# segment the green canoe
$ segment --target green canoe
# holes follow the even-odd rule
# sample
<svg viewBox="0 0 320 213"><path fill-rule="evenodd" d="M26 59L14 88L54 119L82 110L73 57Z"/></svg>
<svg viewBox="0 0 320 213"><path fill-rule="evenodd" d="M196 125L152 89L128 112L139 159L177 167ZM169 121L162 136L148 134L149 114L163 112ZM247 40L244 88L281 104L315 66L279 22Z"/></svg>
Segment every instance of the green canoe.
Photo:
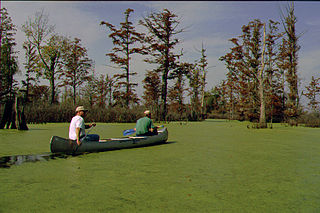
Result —
<svg viewBox="0 0 320 213"><path fill-rule="evenodd" d="M168 137L168 132L166 128L162 128L164 129L158 130L158 135L151 136L137 137L133 137L115 138L105 139L97 141L83 141L79 147L75 140L66 139L57 136L53 136L50 141L50 149L52 153L72 153L72 154L88 152L98 152L117 149L130 148L145 146L153 145L163 143L167 141Z"/></svg>

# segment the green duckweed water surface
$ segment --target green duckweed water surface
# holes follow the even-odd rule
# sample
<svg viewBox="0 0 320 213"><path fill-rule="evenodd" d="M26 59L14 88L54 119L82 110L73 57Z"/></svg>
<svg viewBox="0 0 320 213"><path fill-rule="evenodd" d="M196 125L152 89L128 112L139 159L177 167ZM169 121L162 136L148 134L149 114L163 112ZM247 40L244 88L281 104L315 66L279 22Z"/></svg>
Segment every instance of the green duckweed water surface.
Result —
<svg viewBox="0 0 320 213"><path fill-rule="evenodd" d="M277 123L273 129L247 129L248 123L244 122L217 120L208 120L204 122L165 124L169 131L169 143L149 147L94 153L54 160L26 163L8 168L0 168L0 212L130 212L287 212L320 212L320 129L297 127L286 127ZM49 141L52 135L67 137L69 124L29 125L30 131L0 130L0 156L21 155L49 153ZM91 133L100 134L101 138L119 137L124 129L132 128L134 124L99 124Z"/></svg>

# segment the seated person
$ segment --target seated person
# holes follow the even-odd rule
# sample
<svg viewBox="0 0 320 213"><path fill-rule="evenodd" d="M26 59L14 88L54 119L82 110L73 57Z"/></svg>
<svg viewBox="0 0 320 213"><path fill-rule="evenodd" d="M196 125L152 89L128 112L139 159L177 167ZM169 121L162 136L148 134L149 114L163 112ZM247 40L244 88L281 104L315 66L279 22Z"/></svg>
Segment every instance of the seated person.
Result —
<svg viewBox="0 0 320 213"><path fill-rule="evenodd" d="M134 128L136 132L136 136L148 136L157 135L157 127L154 126L152 121L151 118L151 112L148 110L144 111L145 117L138 119L136 123L136 127Z"/></svg>
<svg viewBox="0 0 320 213"><path fill-rule="evenodd" d="M91 134L85 135L85 129L89 128L96 125L97 124L93 123L89 125L85 125L84 118L85 117L88 110L87 110L82 106L80 106L76 108L76 115L72 118L69 129L69 139L74 140L76 140L78 145L82 144L81 143L81 140L92 141L99 141L99 135L93 134ZM83 137L86 136L86 137L84 140Z"/></svg>

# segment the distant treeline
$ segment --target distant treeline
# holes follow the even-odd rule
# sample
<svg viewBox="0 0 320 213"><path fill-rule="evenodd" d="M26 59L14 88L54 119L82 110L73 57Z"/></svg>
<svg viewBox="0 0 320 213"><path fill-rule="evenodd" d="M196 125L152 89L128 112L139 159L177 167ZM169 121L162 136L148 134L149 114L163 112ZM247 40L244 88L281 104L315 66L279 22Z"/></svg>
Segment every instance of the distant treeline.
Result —
<svg viewBox="0 0 320 213"><path fill-rule="evenodd" d="M27 106L25 110L25 115L28 123L38 123L61 122L70 122L73 116L75 116L75 108L77 107L72 104L68 104L62 103L64 104L44 105L37 105L35 104ZM104 122L108 123L112 122L116 122L127 123L134 122L143 115L143 109L140 107L136 107L131 109L127 109L118 107L108 107L106 108L95 106L91 107L86 107L90 111L86 114L85 121L88 122Z"/></svg>
<svg viewBox="0 0 320 213"><path fill-rule="evenodd" d="M86 116L85 121L88 122L95 122L118 123L133 123L143 116L146 109L151 109L146 106L138 105L129 108L118 106L107 106L103 107L95 105L91 106L80 102L79 105L84 105L89 111ZM45 103L40 102L38 103L30 103L25 106L24 112L26 119L28 123L40 123L63 122L70 122L72 117L75 115L75 109L77 106L70 103L62 103L50 105ZM190 109L185 109L185 111L179 114L175 111L169 111L166 117L166 121L197 121L201 120L206 117L201 117L201 113L191 113ZM160 121L158 112L152 110L152 119L155 121Z"/></svg>
<svg viewBox="0 0 320 213"><path fill-rule="evenodd" d="M28 124L36 124L60 122L70 122L75 113L75 109L77 105L73 105L72 101L53 104L51 105L41 101L25 104L24 110L24 115ZM151 109L147 106L143 105L136 105L131 108L127 108L119 106L105 106L103 107L95 105L91 106L85 101L80 101L79 105L83 105L90 110L89 111L86 116L85 121L88 122L122 123L133 123L145 114L142 113L147 109ZM184 105L183 110L178 113L175 109L175 105L168 105L169 110L165 122L176 121L181 121L185 122L190 121L199 121L205 119L230 119L230 112L223 110L226 108L217 108L213 101L211 95L208 99L207 95L205 99L206 107L206 114L202 114L199 112L192 111L191 105ZM305 111L300 114L295 125L301 124L310 127L320 127L320 112L307 112ZM269 124L283 122L282 118L272 117L268 116L267 121ZM157 115L158 111L151 110L153 115L153 120L157 122L161 121ZM235 116L235 120L243 121L247 119L241 119L240 115ZM0 106L0 115L4 114L4 108ZM252 123L258 127L258 119L252 121ZM2 120L1 116L0 120Z"/></svg>
<svg viewBox="0 0 320 213"><path fill-rule="evenodd" d="M26 123L69 122L74 114L76 106L83 105L91 110L85 121L106 122L134 122L143 115L145 109L151 110L155 121L197 121L207 118L222 118L242 121L247 120L257 123L258 128L266 128L268 122L285 122L291 125L305 123L311 126L319 126L319 108L320 78L313 77L303 93L298 86L298 55L300 48L296 31L297 18L294 13L294 3L287 7L287 13L283 14L281 22L270 20L266 22L256 19L242 26L242 34L228 40L233 44L228 52L218 59L224 63L227 70L226 78L209 91L205 91L209 67L206 50L203 44L199 50L199 56L191 61L183 61L183 51L176 50L178 46L183 46L182 39L177 36L186 30L180 27L180 17L166 9L149 14L138 22L145 30L139 33L129 18L134 10L129 8L124 13L124 22L117 26L106 21L99 22L109 34L106 38L113 40L113 48L106 51L112 65L120 69L120 73L95 75L94 60L89 58L87 49L79 38L71 38L57 34L44 11L36 13L34 17L28 19L22 27L25 37L23 48L25 52L24 77L21 88L13 76L19 71L18 62L14 48L16 46L15 37L16 28L6 8L1 8L1 31L0 114L0 128L10 128L27 129ZM145 78L139 83L134 82L134 78L138 73L131 70L132 54L140 54L150 70L144 70ZM309 100L308 105L313 113L307 114L300 101L302 94ZM136 90L137 84L142 84L144 89L142 97L138 97ZM48 81L49 85L40 85L40 80Z"/></svg>

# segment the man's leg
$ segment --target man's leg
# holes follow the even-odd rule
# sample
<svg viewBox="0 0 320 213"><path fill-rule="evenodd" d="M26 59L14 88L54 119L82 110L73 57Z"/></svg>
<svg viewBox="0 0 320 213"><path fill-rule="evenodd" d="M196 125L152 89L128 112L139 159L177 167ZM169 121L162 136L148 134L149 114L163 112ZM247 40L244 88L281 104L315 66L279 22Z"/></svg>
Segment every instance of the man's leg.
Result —
<svg viewBox="0 0 320 213"><path fill-rule="evenodd" d="M85 140L90 141L99 141L100 138L99 135L95 134L88 134L85 139Z"/></svg>
<svg viewBox="0 0 320 213"><path fill-rule="evenodd" d="M157 127L155 127L152 132L151 135L158 135Z"/></svg>

